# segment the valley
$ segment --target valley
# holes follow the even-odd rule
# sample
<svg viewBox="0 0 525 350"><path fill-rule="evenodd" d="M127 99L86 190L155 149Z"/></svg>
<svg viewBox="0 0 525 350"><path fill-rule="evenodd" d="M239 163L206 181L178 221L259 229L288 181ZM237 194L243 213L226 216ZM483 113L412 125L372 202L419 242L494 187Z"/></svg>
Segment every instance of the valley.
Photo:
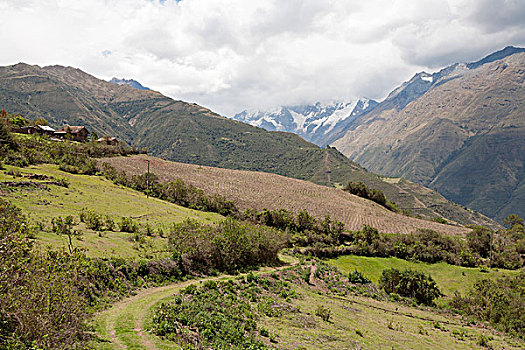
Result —
<svg viewBox="0 0 525 350"><path fill-rule="evenodd" d="M0 350L66 349L525 349L523 292L525 288L525 236L523 216L524 135L523 114L524 49L508 47L477 62L454 64L432 74L421 72L391 92L381 103L364 98L341 103L284 106L274 112L245 110L231 120L197 104L169 98L130 79L102 80L73 67L17 64L0 68L0 229ZM84 137L76 137L69 125L85 131ZM63 130L54 134L46 124Z"/></svg>

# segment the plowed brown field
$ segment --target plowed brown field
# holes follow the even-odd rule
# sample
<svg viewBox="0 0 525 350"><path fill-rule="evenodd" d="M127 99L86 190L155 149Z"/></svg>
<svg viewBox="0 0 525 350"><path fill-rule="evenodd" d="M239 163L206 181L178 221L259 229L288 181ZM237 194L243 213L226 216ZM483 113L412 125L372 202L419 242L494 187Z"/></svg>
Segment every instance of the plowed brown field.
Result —
<svg viewBox="0 0 525 350"><path fill-rule="evenodd" d="M420 228L428 228L448 235L463 235L468 229L461 227L441 224L409 217L391 212L373 202L350 194L338 189L319 185L306 181L286 177L269 173L234 170L173 162L149 156L140 155L131 157L120 157L103 159L99 162L107 162L119 170L124 170L128 175L141 174L147 172L147 160L150 160L150 171L158 176L162 182L172 181L179 178L209 193L224 195L227 199L235 201L240 209L253 208L260 209L278 209L282 208L296 212L303 209L318 217L328 215L345 223L346 228L353 230L360 229L366 224L375 227L382 232L393 233L408 233L413 232Z"/></svg>

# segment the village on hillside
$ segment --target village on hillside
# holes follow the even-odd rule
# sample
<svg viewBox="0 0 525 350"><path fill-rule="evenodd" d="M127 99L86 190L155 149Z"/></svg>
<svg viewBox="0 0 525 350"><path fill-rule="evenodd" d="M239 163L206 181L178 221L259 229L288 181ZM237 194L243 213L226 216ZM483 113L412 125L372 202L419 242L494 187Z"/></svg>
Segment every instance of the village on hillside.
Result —
<svg viewBox="0 0 525 350"><path fill-rule="evenodd" d="M8 114L3 108L0 112L0 117L8 126L10 131L16 133L33 135L37 134L47 136L52 140L57 141L70 140L80 142L88 142L90 133L85 126L72 126L66 125L56 130L48 125L45 119L41 118L32 123L34 125L27 125L31 123L26 119L19 115L15 115L15 119L8 118ZM104 136L94 140L98 143L110 146L118 146L119 141L116 137L108 136Z"/></svg>

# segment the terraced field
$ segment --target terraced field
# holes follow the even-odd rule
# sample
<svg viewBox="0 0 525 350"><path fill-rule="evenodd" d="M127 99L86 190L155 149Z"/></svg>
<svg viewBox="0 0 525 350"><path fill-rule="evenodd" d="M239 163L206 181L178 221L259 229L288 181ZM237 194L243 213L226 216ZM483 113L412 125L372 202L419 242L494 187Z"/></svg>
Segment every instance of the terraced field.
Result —
<svg viewBox="0 0 525 350"><path fill-rule="evenodd" d="M372 202L347 193L339 189L314 184L310 182L286 177L269 173L233 170L173 162L143 155L129 157L120 157L103 159L99 162L107 162L119 170L123 170L129 175L146 173L147 167L147 162L150 161L150 171L158 176L163 181L172 181L179 178L209 193L220 194L231 200L235 201L241 209L251 208L262 209L277 209L284 208L295 212L304 209L318 217L328 215L344 222L347 228L354 230L359 229L366 225L374 226L383 232L394 233L409 233L424 228L432 229L441 233L453 235L462 235L468 230L464 227L445 225L409 217L391 212Z"/></svg>

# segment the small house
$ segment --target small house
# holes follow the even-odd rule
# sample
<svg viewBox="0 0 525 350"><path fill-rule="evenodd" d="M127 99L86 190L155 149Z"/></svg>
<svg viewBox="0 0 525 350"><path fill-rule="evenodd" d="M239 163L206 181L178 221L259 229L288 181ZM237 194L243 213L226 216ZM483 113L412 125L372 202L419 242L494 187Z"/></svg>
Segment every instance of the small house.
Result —
<svg viewBox="0 0 525 350"><path fill-rule="evenodd" d="M65 126L61 128L54 132L54 136L56 137L63 138L68 138L67 134L68 135L70 135L69 138L74 141L83 142L87 141L87 140L89 133L85 126Z"/></svg>
<svg viewBox="0 0 525 350"><path fill-rule="evenodd" d="M53 136L56 130L46 125L35 125L34 128L33 128L35 133L39 133L40 134L49 136Z"/></svg>
<svg viewBox="0 0 525 350"><path fill-rule="evenodd" d="M113 146L117 146L119 143L119 142L116 137L105 136L103 137L98 139L97 142L101 144Z"/></svg>

